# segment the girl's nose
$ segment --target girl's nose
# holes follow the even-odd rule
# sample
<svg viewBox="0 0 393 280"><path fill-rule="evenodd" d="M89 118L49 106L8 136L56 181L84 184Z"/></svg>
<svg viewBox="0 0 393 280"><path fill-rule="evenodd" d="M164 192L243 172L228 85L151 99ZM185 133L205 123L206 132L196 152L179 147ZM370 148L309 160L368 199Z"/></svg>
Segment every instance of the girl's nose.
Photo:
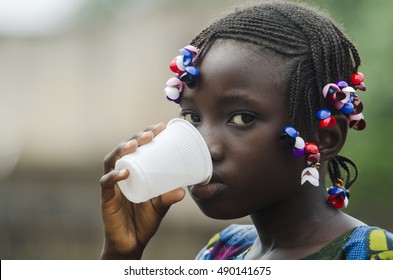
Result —
<svg viewBox="0 0 393 280"><path fill-rule="evenodd" d="M205 124L201 124L198 129L205 141L207 145L213 161L219 161L223 159L224 153L224 138L221 133L219 129L213 127Z"/></svg>

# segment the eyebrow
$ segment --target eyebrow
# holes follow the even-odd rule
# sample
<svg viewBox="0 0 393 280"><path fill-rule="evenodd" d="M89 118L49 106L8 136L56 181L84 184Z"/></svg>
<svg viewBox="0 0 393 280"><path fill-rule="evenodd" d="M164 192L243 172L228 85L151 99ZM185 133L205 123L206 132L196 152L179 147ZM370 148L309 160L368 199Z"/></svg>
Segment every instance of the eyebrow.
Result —
<svg viewBox="0 0 393 280"><path fill-rule="evenodd" d="M219 99L219 103L223 105L240 104L249 105L253 105L258 104L261 102L247 95L243 94L237 94L235 93L233 94L226 95L220 98Z"/></svg>
<svg viewBox="0 0 393 280"><path fill-rule="evenodd" d="M221 105L231 105L235 104L250 105L254 105L261 104L262 103L258 100L247 95L243 94L235 93L231 93L218 98L217 102ZM181 101L192 102L193 102L193 97L191 96L183 96Z"/></svg>

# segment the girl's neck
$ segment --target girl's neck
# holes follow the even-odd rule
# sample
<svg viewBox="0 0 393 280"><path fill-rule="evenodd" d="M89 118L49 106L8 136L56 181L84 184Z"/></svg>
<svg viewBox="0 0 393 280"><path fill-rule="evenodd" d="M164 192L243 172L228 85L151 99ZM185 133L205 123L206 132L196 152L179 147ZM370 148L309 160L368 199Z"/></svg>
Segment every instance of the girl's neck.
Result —
<svg viewBox="0 0 393 280"><path fill-rule="evenodd" d="M258 232L259 237L255 243L248 256L252 258L291 259L299 259L317 251L341 235L362 223L334 208L327 203L327 195L324 186L320 186L320 190L311 189L302 191L296 196L275 206L256 212L250 216ZM302 186L302 188L313 188L313 186Z"/></svg>

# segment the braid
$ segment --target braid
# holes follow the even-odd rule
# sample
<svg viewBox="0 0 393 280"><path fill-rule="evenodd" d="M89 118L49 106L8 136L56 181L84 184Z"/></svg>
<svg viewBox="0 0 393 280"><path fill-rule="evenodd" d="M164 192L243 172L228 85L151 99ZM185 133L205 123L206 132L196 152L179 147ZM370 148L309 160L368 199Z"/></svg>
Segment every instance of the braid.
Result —
<svg viewBox="0 0 393 280"><path fill-rule="evenodd" d="M340 169L339 164L336 158L332 158L328 163L328 171L331 182L332 180L333 185L338 183L342 178Z"/></svg>
<svg viewBox="0 0 393 280"><path fill-rule="evenodd" d="M341 156L336 156L335 158L329 161L328 166L328 170L331 181L337 183L338 179L343 179L341 176L340 167L346 171L347 175L347 177L345 181L345 189L349 189L351 186L356 180L358 176L358 170L356 165L353 161L348 158ZM354 177L351 180L351 175L350 166L354 169L355 173Z"/></svg>
<svg viewBox="0 0 393 280"><path fill-rule="evenodd" d="M313 141L315 127L315 116L317 111L322 108L329 108L333 111L336 111L323 97L321 93L324 85L339 80L348 80L351 74L355 72L361 63L359 54L352 42L345 35L327 16L304 4L273 1L275 2L266 2L258 5L237 10L218 20L204 30L192 40L191 44L199 48L200 52L199 59L194 63L198 65L210 47L217 39L230 39L259 46L263 50L270 50L291 62L288 70L290 75L288 101L289 99L289 125L298 126L301 120L305 120L307 137L308 141ZM328 167L329 174L334 183L341 178L340 167L347 172L346 186L348 187L357 179L357 169L355 163L344 157L338 156L329 162ZM355 168L355 177L351 180L349 165Z"/></svg>

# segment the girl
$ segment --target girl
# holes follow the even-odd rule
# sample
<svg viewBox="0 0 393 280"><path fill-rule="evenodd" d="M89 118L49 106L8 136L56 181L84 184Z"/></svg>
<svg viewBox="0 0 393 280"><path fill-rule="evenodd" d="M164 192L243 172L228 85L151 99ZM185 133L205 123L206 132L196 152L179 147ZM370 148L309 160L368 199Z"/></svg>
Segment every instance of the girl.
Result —
<svg viewBox="0 0 393 280"><path fill-rule="evenodd" d="M211 181L206 185L188 186L190 194L203 213L214 219L233 219L250 215L253 225L247 226L233 225L214 236L198 255L199 259L393 259L393 235L382 229L370 226L338 210L348 204L350 187L357 177L357 166L349 159L338 155L345 142L348 128L360 130L365 128L359 91L365 90L364 77L358 70L360 59L356 48L328 17L305 5L273 1L238 10L217 21L200 33L171 64L171 68L178 76L168 81L166 90L167 98L181 105L181 116L196 126L204 138L210 150L214 169ZM150 141L166 127L159 123L118 146L105 160L105 174L101 179L102 210L105 233L105 239L101 257L105 259L140 259L144 249L157 230L161 221L171 205L182 200L186 192L180 188L144 203L134 204L124 198L116 183L130 176L128 170L113 170L116 160ZM332 185L326 192L325 175L330 177Z"/></svg>

